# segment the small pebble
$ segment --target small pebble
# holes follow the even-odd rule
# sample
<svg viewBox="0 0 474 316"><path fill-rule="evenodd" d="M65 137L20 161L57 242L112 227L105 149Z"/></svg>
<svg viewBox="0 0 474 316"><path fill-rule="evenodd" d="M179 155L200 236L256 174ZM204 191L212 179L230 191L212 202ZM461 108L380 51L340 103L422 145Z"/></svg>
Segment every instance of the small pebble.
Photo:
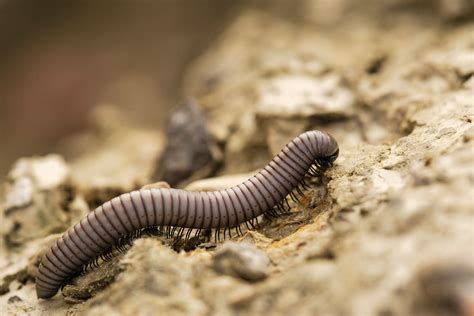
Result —
<svg viewBox="0 0 474 316"><path fill-rule="evenodd" d="M226 242L215 252L213 259L213 265L215 270L219 273L228 275L246 280L252 282L261 280L267 277L268 273L269 259L265 253L254 246L253 244L245 242L240 243L232 242Z"/></svg>
<svg viewBox="0 0 474 316"><path fill-rule="evenodd" d="M9 296L7 303L10 304L16 303L18 302L22 302L23 300L19 297L15 295L10 297Z"/></svg>

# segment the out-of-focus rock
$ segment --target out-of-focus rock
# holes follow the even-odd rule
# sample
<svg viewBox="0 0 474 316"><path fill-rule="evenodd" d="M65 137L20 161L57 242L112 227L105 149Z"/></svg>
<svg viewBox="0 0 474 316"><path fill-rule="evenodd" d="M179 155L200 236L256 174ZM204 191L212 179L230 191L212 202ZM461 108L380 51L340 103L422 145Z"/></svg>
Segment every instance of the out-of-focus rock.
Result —
<svg viewBox="0 0 474 316"><path fill-rule="evenodd" d="M22 158L14 165L8 176L8 182L6 199L4 208L6 212L12 209L26 206L33 202L33 195L35 190L51 190L65 184L69 179L69 168L62 157L57 155L50 155L43 158Z"/></svg>
<svg viewBox="0 0 474 316"><path fill-rule="evenodd" d="M453 263L440 263L434 266L422 267L416 279L412 281L413 287L413 300L412 313L416 314L420 314L428 312L432 315L458 315L469 316L474 314L474 298L472 294L474 291L474 266L470 262L451 264Z"/></svg>
<svg viewBox="0 0 474 316"><path fill-rule="evenodd" d="M129 122L114 108L110 106L99 106L91 115L95 130L91 132L86 132L63 141L63 149L71 158L71 176L73 184L84 194L87 201L93 207L121 193L133 190L151 182L161 154L163 145L162 135L158 132L131 126Z"/></svg>
<svg viewBox="0 0 474 316"><path fill-rule="evenodd" d="M49 155L44 157L24 158L18 160L8 175L4 188L3 201L1 211L1 235L8 246L18 246L32 239L46 236L51 233L63 230L85 213L85 208L70 207L75 197L70 181L70 169L61 156L57 155Z"/></svg>
<svg viewBox="0 0 474 316"><path fill-rule="evenodd" d="M196 97L206 116L209 133L219 142L225 144L224 159L224 172L229 173L242 172L262 167L277 150L300 133L313 127L314 120L318 120L320 129L324 129L327 122L337 119L348 120L353 117L356 98L340 73L320 60L314 53L318 49L315 41L313 47L314 32L310 29L294 26L261 13L252 12L237 19L210 51L199 59L191 69L187 77L186 94ZM283 129L277 128L283 124L287 126ZM212 89L205 85L210 81Z"/></svg>
<svg viewBox="0 0 474 316"><path fill-rule="evenodd" d="M191 177L200 179L212 175L216 170L219 165L221 158L220 150L209 136L206 127L205 119L199 108L194 101L188 101L183 105L176 109L171 115L167 130L167 144L162 156L160 165L158 178L163 180L174 186Z"/></svg>
<svg viewBox="0 0 474 316"><path fill-rule="evenodd" d="M167 182L163 181L159 181L159 182L148 184L145 185L141 187L141 189L145 189L160 188L170 188L170 186Z"/></svg>
<svg viewBox="0 0 474 316"><path fill-rule="evenodd" d="M376 112L383 113L388 120L396 123L396 128L403 133L410 133L415 124L411 119L417 112L426 108L430 108L431 104L444 96L448 91L461 88L463 84L474 72L472 58L473 51L472 46L472 40L462 30L451 35L452 39L440 48L423 50L417 53L422 56L416 60L412 60L411 56L403 56L397 59L392 58L391 66L386 66L387 70L375 77L362 78L358 84L359 97Z"/></svg>
<svg viewBox="0 0 474 316"><path fill-rule="evenodd" d="M199 180L193 182L186 186L184 190L193 191L213 191L226 189L237 185L247 180L255 174L255 172L251 172L253 173L248 173L217 177Z"/></svg>
<svg viewBox="0 0 474 316"><path fill-rule="evenodd" d="M438 0L439 8L441 15L445 18L449 20L457 20L474 16L474 2L467 0Z"/></svg>
<svg viewBox="0 0 474 316"><path fill-rule="evenodd" d="M421 19L419 14L420 6L426 12L430 12L422 17L427 20L434 19L450 22L465 20L474 15L474 4L469 0L435 0L431 1L409 0L391 0L382 2L375 0L367 0L359 2L341 0L329 1L325 1L303 0L296 13L296 18L308 21L315 25L327 28L335 28L341 24L341 20L352 22L355 20L363 18L368 19L372 18L373 21L367 21L364 23L375 27L380 24L380 20L374 17L385 17L386 22L401 16L403 17L406 24L414 24ZM285 7L287 12L289 7Z"/></svg>
<svg viewBox="0 0 474 316"><path fill-rule="evenodd" d="M350 116L353 114L354 96L348 88L343 85L341 76L333 72L318 74L303 71L293 72L284 72L278 73L277 69L269 70L270 74L261 83L258 90L259 102L257 105L257 114L264 116L290 117L327 116ZM301 69L305 70L304 64Z"/></svg>
<svg viewBox="0 0 474 316"><path fill-rule="evenodd" d="M46 304L46 306L39 304L34 287L34 280L41 257L48 248L55 242L59 235L54 234L44 238L40 238L24 243L22 247L11 249L0 249L1 254L0 259L0 301L1 311L10 314L20 313L18 311L32 313L41 311L46 312L51 310L51 305ZM65 309L65 302L56 302L56 306L60 306Z"/></svg>
<svg viewBox="0 0 474 316"><path fill-rule="evenodd" d="M245 242L238 243L232 242L226 242L217 250L213 257L213 265L215 270L220 273L229 275L249 281L258 281L263 279L267 276L268 272L269 259L265 253L256 248L253 244Z"/></svg>

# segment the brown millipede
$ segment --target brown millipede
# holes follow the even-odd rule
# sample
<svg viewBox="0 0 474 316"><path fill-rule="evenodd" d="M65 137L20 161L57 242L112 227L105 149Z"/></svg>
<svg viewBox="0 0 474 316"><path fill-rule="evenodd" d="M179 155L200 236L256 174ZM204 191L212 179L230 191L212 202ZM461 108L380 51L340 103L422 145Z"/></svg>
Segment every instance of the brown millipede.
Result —
<svg viewBox="0 0 474 316"><path fill-rule="evenodd" d="M141 232L157 226L171 236L184 236L188 238L194 229L198 235L203 230L215 229L216 239L220 236L222 229L224 234L234 228L241 235L241 225L255 227L259 216L276 216L287 211L287 196L296 199L296 193L302 194L301 188L305 186L304 178L307 174L319 177L337 158L339 151L337 142L329 134L318 131L309 131L292 140L270 163L254 176L241 184L228 189L211 192L190 192L173 188L143 189L123 194L103 204L91 212L78 223L66 231L44 255L41 261L36 279L36 289L38 298L49 298L55 295L60 287L69 279L102 255L107 259L109 254L104 255L114 244L119 250L123 245L123 241L133 237L139 236Z"/></svg>

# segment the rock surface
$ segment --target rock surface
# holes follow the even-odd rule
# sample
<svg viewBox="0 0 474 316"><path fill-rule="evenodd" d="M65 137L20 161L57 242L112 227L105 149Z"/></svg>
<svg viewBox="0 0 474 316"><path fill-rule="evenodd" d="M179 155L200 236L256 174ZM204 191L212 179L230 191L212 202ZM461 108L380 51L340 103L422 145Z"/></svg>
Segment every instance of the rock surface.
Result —
<svg viewBox="0 0 474 316"><path fill-rule="evenodd" d="M70 159L72 182L80 191L91 206L95 207L112 198L122 193L137 189L151 181L155 172L163 150L163 136L158 132L144 129L130 125L120 112L111 105L99 105L91 115L91 129L84 133L70 137L63 141L64 145L63 151L65 151Z"/></svg>
<svg viewBox="0 0 474 316"><path fill-rule="evenodd" d="M286 216L261 222L262 227L224 244L196 239L193 247L176 247L174 241L152 236L137 239L126 253L73 281L51 300L37 301L34 290L34 279L39 256L64 228L81 217L89 208L117 193L139 187L151 180L164 145L159 134L119 124L112 115L94 114L101 124L91 135L104 135L93 141L88 135L76 140L65 161L59 156L21 159L12 169L1 196L0 312L8 314L122 314L213 315L474 315L474 264L474 150L474 41L471 22L461 20L472 13L456 10L456 5L469 7L466 1L443 2L434 13L431 4L409 0L382 2L368 0L374 10L363 14L354 2L301 1L307 10L298 13L299 21L275 17L285 2L275 1L274 16L254 11L243 12L210 49L190 68L184 88L189 96L195 97L206 118L208 133L223 151L222 177L192 182L187 188L195 190L219 189L246 178L251 171L263 166L284 144L304 130L315 128L329 131L339 142L341 155L323 179L313 181L312 186ZM429 9L425 15L405 12L403 8L419 5ZM372 16L391 11L390 17L378 26ZM438 15L446 16L439 23Z"/></svg>
<svg viewBox="0 0 474 316"><path fill-rule="evenodd" d="M211 191L220 190L234 186L239 184L251 177L255 172L250 173L234 174L232 175L209 178L195 181L186 186L185 189L191 191Z"/></svg>
<svg viewBox="0 0 474 316"><path fill-rule="evenodd" d="M19 159L10 172L4 187L4 193L1 217L1 233L5 244L9 246L19 246L33 239L47 236L52 233L62 231L74 222L79 217L87 213L87 208L73 207L79 203L75 198L70 179L70 171L69 167L61 156L52 154L44 157L25 158Z"/></svg>
<svg viewBox="0 0 474 316"><path fill-rule="evenodd" d="M267 275L269 260L266 254L257 249L255 246L250 243L244 242L238 243L226 242L217 250L213 257L213 265L215 270L220 273L240 278L249 281L258 281L264 279Z"/></svg>

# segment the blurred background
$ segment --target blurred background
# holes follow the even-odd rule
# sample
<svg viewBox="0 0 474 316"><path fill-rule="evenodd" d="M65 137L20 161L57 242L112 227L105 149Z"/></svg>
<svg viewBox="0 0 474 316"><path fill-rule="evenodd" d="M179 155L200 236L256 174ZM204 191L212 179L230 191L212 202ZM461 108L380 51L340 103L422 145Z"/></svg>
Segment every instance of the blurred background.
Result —
<svg viewBox="0 0 474 316"><path fill-rule="evenodd" d="M4 176L11 164L19 157L52 152L61 136L84 129L88 112L96 105L102 103L111 103L123 109L135 123L161 127L166 118L169 109L181 99L180 84L183 71L188 63L200 53L224 28L242 5L241 1L204 0L200 1L72 1L14 1L0 1L0 142L1 146L0 163L0 179Z"/></svg>
<svg viewBox="0 0 474 316"><path fill-rule="evenodd" d="M242 9L251 7L261 9L286 19L328 28L335 26L352 15L364 17L360 12L370 13L369 19L382 15L387 24L391 15L379 14L380 10L404 11L419 15L416 8L422 8L422 14L436 18L461 19L466 11L466 1L389 0L380 5L377 1L265 1L223 1L219 0L141 1L122 0L118 1L28 1L4 0L0 3L0 142L1 146L0 163L0 180L17 157L53 152L60 137L85 128L87 113L97 104L110 103L123 109L131 120L141 124L160 128L166 120L170 109L184 98L180 89L183 73L189 63L208 47Z"/></svg>

